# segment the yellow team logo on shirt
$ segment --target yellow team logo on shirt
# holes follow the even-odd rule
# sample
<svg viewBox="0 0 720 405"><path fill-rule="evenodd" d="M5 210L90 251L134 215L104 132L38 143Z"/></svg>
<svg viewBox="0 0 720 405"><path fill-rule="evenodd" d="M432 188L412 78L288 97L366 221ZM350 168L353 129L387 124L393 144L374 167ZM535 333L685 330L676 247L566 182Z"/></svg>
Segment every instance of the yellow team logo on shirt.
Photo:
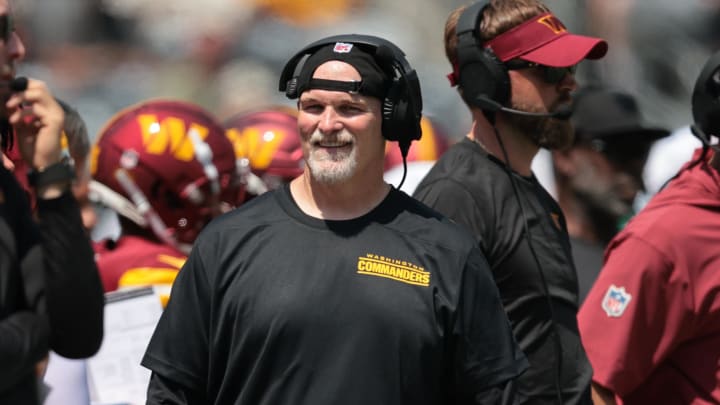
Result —
<svg viewBox="0 0 720 405"><path fill-rule="evenodd" d="M364 256L359 256L357 264L357 273L359 274L375 276L387 278L405 283L410 284L428 287L430 282L431 274L421 267L413 264L407 261L389 258L387 257L369 253Z"/></svg>

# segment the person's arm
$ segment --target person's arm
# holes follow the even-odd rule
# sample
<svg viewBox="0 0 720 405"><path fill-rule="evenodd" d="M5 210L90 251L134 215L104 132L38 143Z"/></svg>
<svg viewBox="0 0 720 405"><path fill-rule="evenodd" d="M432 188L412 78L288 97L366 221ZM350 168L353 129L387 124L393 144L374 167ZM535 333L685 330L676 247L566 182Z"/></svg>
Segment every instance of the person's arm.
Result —
<svg viewBox="0 0 720 405"><path fill-rule="evenodd" d="M456 395L461 405L508 405L517 403L513 381L528 368L527 359L514 338L510 324L501 302L500 296L491 274L490 268L478 247L474 248L470 254L464 271L459 299L457 305L457 314L453 334L457 338L455 343Z"/></svg>
<svg viewBox="0 0 720 405"><path fill-rule="evenodd" d="M40 278L44 279L45 307L37 309L48 313L51 330L51 348L61 355L70 358L89 357L98 350L102 339L103 299L102 289L91 246L83 228L78 206L69 190L71 178L49 176L55 166L61 159L61 135L64 119L64 112L44 83L30 78L26 90L13 93L6 104L10 115L8 119L13 128L20 153L31 168L38 173L34 187L38 202L38 214L41 233L42 259L32 257L24 261L24 274L37 272L37 266L42 266L44 272Z"/></svg>
<svg viewBox="0 0 720 405"><path fill-rule="evenodd" d="M666 254L671 249L663 249L626 230L613 240L607 249L605 265L578 313L578 324L583 345L593 369L594 395L601 401L604 394L611 393L621 398L637 389L669 355L693 324L694 320L687 308L692 308L692 298L681 266L676 266Z"/></svg>
<svg viewBox="0 0 720 405"><path fill-rule="evenodd" d="M591 389L592 391L592 400L594 405L616 405L615 397L614 393L610 390L600 385L593 381Z"/></svg>
<svg viewBox="0 0 720 405"><path fill-rule="evenodd" d="M63 357L72 358L80 358L89 357L96 353L102 343L104 299L102 286L89 239L83 227L78 205L71 193L67 189L60 197L52 199L38 198L38 214L44 253L46 309L50 321L51 331L51 348Z"/></svg>
<svg viewBox="0 0 720 405"><path fill-rule="evenodd" d="M218 245L204 236L208 233L203 233L196 240L190 255L175 280L167 307L164 310L151 338L140 365L152 371L155 378L151 380L148 389L148 404L205 403L213 402L205 397L198 401L190 401L206 394L211 355L210 346L211 311L210 307L211 297L217 294L211 289L213 264L204 262L218 256L214 249ZM175 392L176 389L181 391L182 395Z"/></svg>

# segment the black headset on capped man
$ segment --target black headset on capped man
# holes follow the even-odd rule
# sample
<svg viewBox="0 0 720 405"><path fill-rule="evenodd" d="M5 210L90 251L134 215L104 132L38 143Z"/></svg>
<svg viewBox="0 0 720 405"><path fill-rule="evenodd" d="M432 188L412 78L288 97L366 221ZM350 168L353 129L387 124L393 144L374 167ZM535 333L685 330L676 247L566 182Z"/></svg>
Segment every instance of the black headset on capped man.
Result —
<svg viewBox="0 0 720 405"><path fill-rule="evenodd" d="M332 36L316 41L307 46L289 60L282 71L279 83L279 90L285 92L288 98L294 99L300 96L297 92L297 80L306 59L325 46L340 42L353 44L373 56L375 60L385 71L395 73L387 94L382 102L382 134L385 139L398 142L404 159L406 157L412 141L421 139L420 121L422 116L422 101L420 85L416 71L410 65L401 49L389 41L375 36L354 34Z"/></svg>
<svg viewBox="0 0 720 405"><path fill-rule="evenodd" d="M510 99L511 87L507 66L500 60L490 48L485 47L480 37L479 28L484 10L489 4L490 0L481 0L467 7L460 16L456 27L458 70L458 84L462 92L462 97L469 105L477 107L488 112L502 111L514 114L539 117L549 117L561 119L568 119L572 114L572 109L568 107L559 108L557 111L548 113L535 113L510 108L506 106Z"/></svg>

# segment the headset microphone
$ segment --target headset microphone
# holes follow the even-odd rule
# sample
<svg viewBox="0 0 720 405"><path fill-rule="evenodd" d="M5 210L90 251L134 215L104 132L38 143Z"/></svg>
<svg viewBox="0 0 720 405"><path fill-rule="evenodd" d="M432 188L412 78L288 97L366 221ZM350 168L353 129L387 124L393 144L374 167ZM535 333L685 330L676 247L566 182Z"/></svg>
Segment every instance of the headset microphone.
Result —
<svg viewBox="0 0 720 405"><path fill-rule="evenodd" d="M490 99L483 95L479 95L475 100L477 106L484 110L492 112L502 111L513 114L534 117L556 118L557 119L566 120L570 118L573 112L572 106L567 105L563 105L554 112L542 113L529 112L506 107L495 101Z"/></svg>

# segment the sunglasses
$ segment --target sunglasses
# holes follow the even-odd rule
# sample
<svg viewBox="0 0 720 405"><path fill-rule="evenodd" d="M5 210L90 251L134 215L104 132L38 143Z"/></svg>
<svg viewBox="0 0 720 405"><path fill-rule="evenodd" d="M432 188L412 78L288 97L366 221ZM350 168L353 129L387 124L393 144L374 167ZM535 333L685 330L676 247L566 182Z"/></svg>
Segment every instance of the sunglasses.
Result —
<svg viewBox="0 0 720 405"><path fill-rule="evenodd" d="M15 30L14 20L11 15L4 14L6 15L0 15L0 41L7 42L11 39L12 35Z"/></svg>
<svg viewBox="0 0 720 405"><path fill-rule="evenodd" d="M605 155L607 159L617 164L623 164L638 159L646 160L652 145L652 141L641 140L633 141L607 141L600 139L594 139L586 143L590 148Z"/></svg>
<svg viewBox="0 0 720 405"><path fill-rule="evenodd" d="M541 70L543 79L547 84L558 84L569 74L574 75L577 69L577 65L566 67L552 67L539 64L518 59L514 59L505 63L508 70L516 70L532 68L537 68Z"/></svg>

